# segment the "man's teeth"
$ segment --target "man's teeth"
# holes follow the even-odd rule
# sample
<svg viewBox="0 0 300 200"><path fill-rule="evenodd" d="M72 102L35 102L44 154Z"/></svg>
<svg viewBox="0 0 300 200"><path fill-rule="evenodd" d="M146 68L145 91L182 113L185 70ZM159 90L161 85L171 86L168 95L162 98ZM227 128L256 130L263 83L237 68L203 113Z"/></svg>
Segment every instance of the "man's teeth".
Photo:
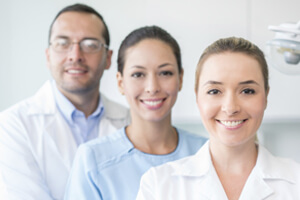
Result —
<svg viewBox="0 0 300 200"><path fill-rule="evenodd" d="M238 121L220 121L222 124L228 127L234 127L242 123L244 121L242 120Z"/></svg>
<svg viewBox="0 0 300 200"><path fill-rule="evenodd" d="M68 70L68 73L75 74L83 73L83 71L81 70Z"/></svg>
<svg viewBox="0 0 300 200"><path fill-rule="evenodd" d="M161 103L162 101L163 100L153 101L146 101L144 100L143 102L148 105L151 106L155 106Z"/></svg>

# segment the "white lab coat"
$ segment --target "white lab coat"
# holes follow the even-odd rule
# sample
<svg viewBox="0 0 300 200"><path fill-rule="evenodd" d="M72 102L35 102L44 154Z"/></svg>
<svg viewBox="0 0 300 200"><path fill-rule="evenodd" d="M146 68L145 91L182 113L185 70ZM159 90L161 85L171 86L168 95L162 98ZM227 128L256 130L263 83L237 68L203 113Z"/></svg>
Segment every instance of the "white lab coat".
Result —
<svg viewBox="0 0 300 200"><path fill-rule="evenodd" d="M44 200L63 199L64 191L74 156L78 147L69 127L66 121L57 109L50 81L47 81L37 93L32 97L17 104L1 113L0 114L0 167L2 175L4 187L10 200L24 199L29 200ZM99 127L99 137L112 133L116 130L128 124L130 116L128 109L105 98L102 94L101 99L104 106L104 113L100 120Z"/></svg>
<svg viewBox="0 0 300 200"><path fill-rule="evenodd" d="M209 151L209 143L207 142L195 155L151 169L142 176L141 185L138 195L137 200L219 200L226 200L228 199L217 175L212 163ZM263 146L259 145L259 152L257 162L246 183L239 199L244 200L293 200L300 199L300 164L288 159L277 158L270 154Z"/></svg>

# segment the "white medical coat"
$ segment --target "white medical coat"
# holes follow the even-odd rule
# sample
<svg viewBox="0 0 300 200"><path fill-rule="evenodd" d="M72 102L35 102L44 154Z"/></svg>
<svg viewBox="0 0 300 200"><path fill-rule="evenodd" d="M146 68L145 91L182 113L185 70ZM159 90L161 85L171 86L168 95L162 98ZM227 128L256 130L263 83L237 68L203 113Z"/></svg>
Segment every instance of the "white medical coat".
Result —
<svg viewBox="0 0 300 200"><path fill-rule="evenodd" d="M228 199L214 168L211 160L208 141L194 156L187 157L177 161L168 163L158 167L152 168L142 176L140 189L138 195L137 200L208 200L226 200ZM259 151L256 165L253 169L244 187L239 199L244 200L296 200L300 199L300 164L288 159L277 158L270 154L263 146L259 145Z"/></svg>
<svg viewBox="0 0 300 200"><path fill-rule="evenodd" d="M74 156L78 147L69 127L67 123L57 108L50 81L47 81L37 93L32 97L17 104L1 113L0 114L0 172L2 173L3 183L6 194L0 194L0 200L2 195L7 195L9 200L25 199L28 200L59 200L63 199L65 187ZM130 116L128 109L105 98L105 96L101 95L101 100L104 106L104 113L100 120L99 127L99 137L112 133L116 130L128 124Z"/></svg>

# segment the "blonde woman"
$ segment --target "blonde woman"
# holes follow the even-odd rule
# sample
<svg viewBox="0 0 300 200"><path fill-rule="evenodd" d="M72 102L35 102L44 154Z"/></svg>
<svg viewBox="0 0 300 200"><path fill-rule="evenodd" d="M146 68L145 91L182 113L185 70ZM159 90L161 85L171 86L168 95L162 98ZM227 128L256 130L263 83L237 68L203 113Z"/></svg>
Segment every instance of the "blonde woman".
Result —
<svg viewBox="0 0 300 200"><path fill-rule="evenodd" d="M246 40L232 37L218 40L208 47L202 55L197 67L195 89L198 105L203 123L210 136L209 141L194 155L150 170L143 176L137 200L165 200L169 199L176 200L197 200L201 199L224 200L271 200L278 199L291 200L300 199L300 165L294 161L274 157L261 145L256 142L256 133L261 124L266 107L269 90L268 75L268 68L263 53L258 47Z"/></svg>

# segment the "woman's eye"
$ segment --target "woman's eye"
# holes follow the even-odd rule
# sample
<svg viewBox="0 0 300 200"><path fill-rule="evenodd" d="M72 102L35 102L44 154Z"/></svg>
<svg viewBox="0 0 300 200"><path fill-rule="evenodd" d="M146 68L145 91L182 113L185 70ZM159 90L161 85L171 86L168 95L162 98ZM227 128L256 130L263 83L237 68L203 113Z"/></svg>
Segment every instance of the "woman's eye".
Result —
<svg viewBox="0 0 300 200"><path fill-rule="evenodd" d="M242 93L247 94L255 94L255 90L251 89L247 88L249 89L244 89L242 92Z"/></svg>
<svg viewBox="0 0 300 200"><path fill-rule="evenodd" d="M144 74L140 72L135 72L137 73L134 73L131 75L132 77L137 78L144 76Z"/></svg>
<svg viewBox="0 0 300 200"><path fill-rule="evenodd" d="M172 76L173 74L173 72L169 71L162 71L160 74L163 76Z"/></svg>
<svg viewBox="0 0 300 200"><path fill-rule="evenodd" d="M220 91L216 89L211 89L213 90L209 90L207 93L207 94L214 95L221 93L220 92Z"/></svg>

